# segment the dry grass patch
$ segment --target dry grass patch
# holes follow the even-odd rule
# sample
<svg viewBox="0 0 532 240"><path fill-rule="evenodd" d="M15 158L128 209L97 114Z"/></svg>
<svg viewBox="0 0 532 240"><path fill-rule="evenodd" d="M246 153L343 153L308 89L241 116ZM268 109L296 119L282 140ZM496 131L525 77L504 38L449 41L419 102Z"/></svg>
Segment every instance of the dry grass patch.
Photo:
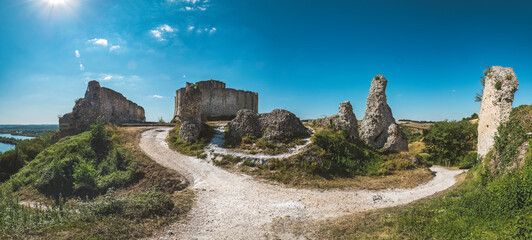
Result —
<svg viewBox="0 0 532 240"><path fill-rule="evenodd" d="M361 189L378 190L390 188L412 188L429 181L435 176L429 168L417 168L410 170L404 170L394 171L391 175L381 176L368 176L338 177L326 178L319 176L307 176L309 175L292 176L291 181L285 183L286 186L301 188L336 189ZM229 166L225 166L225 168L236 172L243 172L271 183L280 183L276 181L269 170L262 170L256 167L247 166L243 164L239 165L235 165Z"/></svg>
<svg viewBox="0 0 532 240"><path fill-rule="evenodd" d="M425 145L424 143L420 141L416 141L408 144L409 153L413 154L414 155L419 154L425 149Z"/></svg>
<svg viewBox="0 0 532 240"><path fill-rule="evenodd" d="M465 174L457 175L457 182L451 187L445 190L435 194L429 197L418 200L411 203L394 207L370 210L348 215L333 219L329 219L312 223L306 229L317 229L313 234L312 238L319 239L405 239L405 237L397 233L397 226L389 223L405 210L418 208L425 205L432 199L443 196L457 188L465 179Z"/></svg>

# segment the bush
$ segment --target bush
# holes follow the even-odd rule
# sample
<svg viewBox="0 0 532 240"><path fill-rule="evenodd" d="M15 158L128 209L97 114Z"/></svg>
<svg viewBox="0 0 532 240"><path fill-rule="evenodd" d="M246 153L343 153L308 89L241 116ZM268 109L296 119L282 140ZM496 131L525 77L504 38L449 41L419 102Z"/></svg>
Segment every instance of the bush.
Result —
<svg viewBox="0 0 532 240"><path fill-rule="evenodd" d="M479 158L477 153L475 152L471 152L462 158L458 165L459 168L462 169L467 169L471 168L477 164L478 162L479 164Z"/></svg>
<svg viewBox="0 0 532 240"><path fill-rule="evenodd" d="M90 135L91 134L90 140L91 146L97 157L100 162L102 158L107 155L107 153L111 146L106 128L106 124L103 122L99 120L96 124L91 125Z"/></svg>
<svg viewBox="0 0 532 240"><path fill-rule="evenodd" d="M477 125L473 124L468 121L442 121L430 126L423 140L425 144L428 153L432 155L431 159L434 163L448 166L455 165L470 151L475 151L477 139Z"/></svg>
<svg viewBox="0 0 532 240"><path fill-rule="evenodd" d="M312 143L309 149L303 153L287 159L270 159L269 164L269 168L278 172L278 174L284 174L288 176L292 174L302 174L327 176L343 176L366 175L372 172L377 172L382 160L379 154L375 150L359 140L353 140L343 131L334 131L331 129L325 129L315 134L311 139Z"/></svg>
<svg viewBox="0 0 532 240"><path fill-rule="evenodd" d="M74 190L78 196L88 195L92 195L97 189L97 179L96 181L97 174L96 170L92 164L84 160L80 160L75 164L74 169L73 175L74 185Z"/></svg>
<svg viewBox="0 0 532 240"><path fill-rule="evenodd" d="M498 127L498 131L495 137L494 149L497 153L493 155L495 175L500 171L504 171L507 167L515 163L519 148L522 147L523 143L531 140L527 133L532 132L532 105L523 105L513 109L510 115L510 120L504 124L502 124Z"/></svg>

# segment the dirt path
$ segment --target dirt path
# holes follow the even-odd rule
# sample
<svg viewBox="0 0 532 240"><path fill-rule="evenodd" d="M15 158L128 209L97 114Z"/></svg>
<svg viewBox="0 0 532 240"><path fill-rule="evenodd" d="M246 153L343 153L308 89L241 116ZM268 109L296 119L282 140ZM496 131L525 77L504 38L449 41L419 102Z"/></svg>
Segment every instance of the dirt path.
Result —
<svg viewBox="0 0 532 240"><path fill-rule="evenodd" d="M394 206L407 203L428 196L452 186L456 182L455 176L463 172L462 170L450 170L439 167L430 168L437 174L431 181L411 189L390 189L378 191L360 190L356 191L330 190L325 191L287 188L255 181L250 176L228 172L211 164L204 160L186 156L169 149L165 140L168 135L169 128L160 128L144 132L140 141L141 148L153 159L164 166L178 171L186 176L191 182L191 188L198 190L198 201L189 214L190 218L188 222L181 224L175 224L154 237L158 239L262 239L277 237L284 238L303 238L303 236L294 236L287 232L282 234L277 227L275 233L272 232L272 224L280 219L288 216L291 222L307 223L313 221L336 217L363 210Z"/></svg>

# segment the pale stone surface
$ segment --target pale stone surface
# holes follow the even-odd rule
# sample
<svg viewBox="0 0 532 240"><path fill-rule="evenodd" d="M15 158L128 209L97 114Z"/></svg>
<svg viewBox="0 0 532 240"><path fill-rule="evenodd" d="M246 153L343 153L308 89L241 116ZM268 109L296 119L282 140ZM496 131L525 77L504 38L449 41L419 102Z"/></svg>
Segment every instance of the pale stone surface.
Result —
<svg viewBox="0 0 532 240"><path fill-rule="evenodd" d="M332 116L319 119L313 120L309 123L320 126L329 126L336 130L346 130L351 139L358 139L359 137L358 126L358 122L356 117L353 111L353 107L349 101L344 102L340 103L339 114Z"/></svg>
<svg viewBox="0 0 532 240"><path fill-rule="evenodd" d="M478 140L477 150L480 156L484 156L490 151L494 144L494 136L496 135L498 126L503 123L509 120L515 93L518 89L519 83L513 70L513 68L507 68L499 66L493 66L487 73L483 90L481 106L479 111Z"/></svg>
<svg viewBox="0 0 532 240"><path fill-rule="evenodd" d="M268 140L281 141L286 139L301 138L308 137L310 134L308 129L304 127L299 118L289 111L280 109L276 109L269 113L257 114L251 110L244 109L237 112L237 117L230 122L228 126L229 135L236 138L240 138L247 136L263 137Z"/></svg>
<svg viewBox="0 0 532 240"><path fill-rule="evenodd" d="M347 131L348 135L353 139L358 139L359 137L358 126L358 122L355 115L353 111L353 107L349 101L345 101L345 102L340 103L338 118L336 124L337 128L343 129Z"/></svg>
<svg viewBox="0 0 532 240"><path fill-rule="evenodd" d="M201 129L201 96L202 98L201 92L197 86L191 83L187 82L184 91L181 91L176 98L179 98L179 102L176 102L178 111L175 118L181 125L179 132L180 139L190 143L195 141L199 137Z"/></svg>
<svg viewBox="0 0 532 240"><path fill-rule="evenodd" d="M385 92L387 84L387 80L381 75L377 75L372 81L370 91L367 100L367 104L365 114L360 129L360 136L366 143L376 148L380 148L396 152L403 151L408 151L408 143L406 138L395 122L391 109L388 105Z"/></svg>
<svg viewBox="0 0 532 240"><path fill-rule="evenodd" d="M59 118L59 131L54 135L53 140L56 141L63 137L77 134L90 129L90 125L95 124L99 118L105 122L116 124L145 122L145 114L144 109L126 98L121 94L113 90L100 86L98 82L93 80L89 82L84 98L77 99L72 112L66 114Z"/></svg>
<svg viewBox="0 0 532 240"><path fill-rule="evenodd" d="M252 136L259 137L262 135L260 122L259 118L259 114L249 109L243 109L238 111L236 116L228 125L228 133L231 137L239 139L246 136Z"/></svg>
<svg viewBox="0 0 532 240"><path fill-rule="evenodd" d="M201 96L202 98L201 92L197 86L191 83L187 82L185 87L183 91L179 92L177 98L180 100L176 103L179 104L176 106L178 110L175 117L178 121L182 122L186 121L191 120L201 121Z"/></svg>
<svg viewBox="0 0 532 240"><path fill-rule="evenodd" d="M214 80L210 80L197 82L195 86L201 93L201 113L202 120L222 120L220 119L228 120L234 118L237 112L242 109L249 109L257 113L258 111L258 94L255 92L226 88L226 84L223 82ZM182 88L176 91L175 106L175 116L179 115L181 110L180 107L183 106L181 97L186 90L186 88Z"/></svg>
<svg viewBox="0 0 532 240"><path fill-rule="evenodd" d="M199 138L200 133L201 129L201 122L197 120L191 119L193 120L186 120L181 123L180 129L178 134L180 139L185 141L188 142L192 142Z"/></svg>
<svg viewBox="0 0 532 240"><path fill-rule="evenodd" d="M286 139L301 138L308 137L310 134L309 130L305 127L303 125L298 117L294 114L286 110L282 109L275 109L269 113L260 114L260 119L261 129L263 133L263 137L268 140L279 141Z"/></svg>

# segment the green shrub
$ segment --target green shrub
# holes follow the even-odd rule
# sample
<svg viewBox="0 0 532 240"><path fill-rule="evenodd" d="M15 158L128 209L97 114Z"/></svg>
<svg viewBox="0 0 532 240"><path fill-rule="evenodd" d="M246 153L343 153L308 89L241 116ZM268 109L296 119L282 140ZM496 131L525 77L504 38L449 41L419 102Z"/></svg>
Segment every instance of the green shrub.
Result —
<svg viewBox="0 0 532 240"><path fill-rule="evenodd" d="M510 120L504 124L501 124L498 128L497 134L494 138L495 142L493 147L497 154L489 159L493 159L495 174L496 174L500 171L504 171L509 165L513 164L518 153L518 148L520 148L527 139L530 143L530 136L527 136L527 133L532 132L532 105L522 105L513 109L510 115Z"/></svg>
<svg viewBox="0 0 532 240"><path fill-rule="evenodd" d="M459 163L458 166L460 169L467 169L471 168L476 165L479 161L479 158L477 153L475 152L471 152L469 153L463 157Z"/></svg>
<svg viewBox="0 0 532 240"><path fill-rule="evenodd" d="M468 121L441 121L443 122L438 122L429 127L423 141L425 144L427 152L432 155L431 161L437 164L440 164L448 166L454 166L470 151L475 150L477 138L477 125L473 124Z"/></svg>
<svg viewBox="0 0 532 240"><path fill-rule="evenodd" d="M92 195L97 189L97 182L96 178L97 176L97 172L93 165L85 160L79 160L74 166L74 170L72 175L74 182L74 190L78 196L88 195Z"/></svg>
<svg viewBox="0 0 532 240"><path fill-rule="evenodd" d="M109 137L106 128L107 127L105 123L101 121L99 121L95 124L91 125L90 135L91 134L90 140L91 146L93 150L98 158L98 160L100 160L105 156L107 155L108 150L112 147L110 143Z"/></svg>
<svg viewBox="0 0 532 240"><path fill-rule="evenodd" d="M496 81L494 87L495 85L496 90L501 90L502 86L502 82L500 81Z"/></svg>

